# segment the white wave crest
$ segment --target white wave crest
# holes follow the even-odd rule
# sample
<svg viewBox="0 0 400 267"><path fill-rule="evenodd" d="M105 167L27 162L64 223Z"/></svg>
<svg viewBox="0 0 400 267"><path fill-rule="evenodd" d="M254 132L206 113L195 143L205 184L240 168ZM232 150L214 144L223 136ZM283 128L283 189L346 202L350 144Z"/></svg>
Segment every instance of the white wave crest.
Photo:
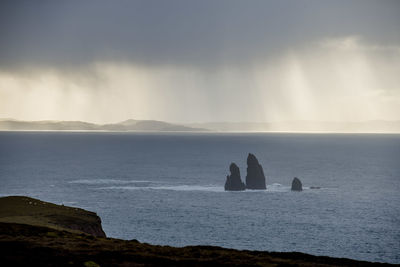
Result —
<svg viewBox="0 0 400 267"><path fill-rule="evenodd" d="M199 185L180 185L172 186L168 185L164 185L162 186L114 186L98 188L98 189L107 190L163 190L184 191L195 191L216 192L224 192L224 188L220 186L215 186L209 185L205 186Z"/></svg>
<svg viewBox="0 0 400 267"><path fill-rule="evenodd" d="M289 186L285 186L281 184L277 183L272 183L274 184L267 185L267 192L287 192L291 190L291 187Z"/></svg>
<svg viewBox="0 0 400 267"><path fill-rule="evenodd" d="M145 183L149 183L152 181L136 180L127 180L109 179L79 179L81 180L76 180L70 181L67 183L76 184L85 184L89 185L106 184L126 184Z"/></svg>
<svg viewBox="0 0 400 267"><path fill-rule="evenodd" d="M157 183L143 184L137 184L132 183L128 185L115 185L103 187L95 188L101 190L161 190L184 191L192 191L215 192L234 192L255 193L259 193L266 192L264 193L283 192L290 192L292 187L276 183L268 185L266 190L256 190L234 191L225 191L223 185L170 185L166 184L162 185ZM303 187L304 190L310 189L307 187Z"/></svg>

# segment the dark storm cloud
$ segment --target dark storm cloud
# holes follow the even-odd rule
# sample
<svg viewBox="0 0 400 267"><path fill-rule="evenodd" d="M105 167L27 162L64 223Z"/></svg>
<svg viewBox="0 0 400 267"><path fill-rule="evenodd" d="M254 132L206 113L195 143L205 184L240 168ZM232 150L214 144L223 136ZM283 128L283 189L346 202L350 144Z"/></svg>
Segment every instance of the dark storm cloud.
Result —
<svg viewBox="0 0 400 267"><path fill-rule="evenodd" d="M36 66L41 65L53 67L79 65L99 61L125 61L137 64L163 64L168 65L187 64L199 66L206 66L259 61L280 51L308 43L319 38L352 35L356 34L374 43L383 44L398 44L400 40L398 27L400 26L400 3L396 1L239 1L232 0L194 1L187 0L175 1L0 1L0 68L9 68L30 65Z"/></svg>

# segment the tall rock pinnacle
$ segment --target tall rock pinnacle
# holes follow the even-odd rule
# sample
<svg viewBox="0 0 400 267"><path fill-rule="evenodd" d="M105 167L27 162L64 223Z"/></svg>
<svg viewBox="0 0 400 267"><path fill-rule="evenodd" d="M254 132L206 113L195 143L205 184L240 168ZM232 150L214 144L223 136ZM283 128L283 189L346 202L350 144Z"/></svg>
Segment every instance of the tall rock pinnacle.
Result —
<svg viewBox="0 0 400 267"><path fill-rule="evenodd" d="M253 154L249 153L247 160L247 169L246 184L246 188L249 189L266 189L266 181L263 170L262 166L259 163L257 159Z"/></svg>
<svg viewBox="0 0 400 267"><path fill-rule="evenodd" d="M245 185L242 181L240 176L240 172L239 168L235 163L231 163L230 168L231 175L228 175L227 178L225 185L225 190L228 191L240 191L245 190L246 186Z"/></svg>

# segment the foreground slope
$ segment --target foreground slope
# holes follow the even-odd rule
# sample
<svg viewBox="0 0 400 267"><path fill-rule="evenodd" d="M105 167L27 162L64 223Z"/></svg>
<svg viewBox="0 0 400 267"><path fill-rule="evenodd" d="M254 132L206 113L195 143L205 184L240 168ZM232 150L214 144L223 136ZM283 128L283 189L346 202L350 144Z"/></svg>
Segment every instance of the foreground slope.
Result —
<svg viewBox="0 0 400 267"><path fill-rule="evenodd" d="M67 228L63 222L64 228L57 229L52 222L51 227L38 225L38 221L45 225L51 209L57 217L72 208L55 205L43 214L26 210L26 206L19 203L29 198L21 197L9 197L0 199L1 214L10 215L17 213L26 212L26 222L17 217L19 223L12 222L12 216L5 216L1 218L8 218L8 222L0 222L0 262L1 266L88 266L368 266L387 265L383 264L310 255L301 253L276 253L253 251L242 251L210 246L191 246L180 248L165 246L159 246L142 243L135 240L130 241L103 237L98 237L73 229ZM80 220L73 222L69 220L70 225L82 223ZM29 225L32 216L36 225ZM18 210L11 212L11 205ZM41 200L29 199L37 202Z"/></svg>

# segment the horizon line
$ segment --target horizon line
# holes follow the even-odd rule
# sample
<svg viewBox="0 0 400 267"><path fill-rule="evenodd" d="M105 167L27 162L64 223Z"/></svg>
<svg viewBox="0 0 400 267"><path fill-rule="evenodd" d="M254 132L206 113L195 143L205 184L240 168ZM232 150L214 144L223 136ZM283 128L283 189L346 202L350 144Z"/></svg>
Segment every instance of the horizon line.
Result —
<svg viewBox="0 0 400 267"><path fill-rule="evenodd" d="M356 123L379 122L400 122L400 119L395 120L385 119L374 119L354 121L348 121L326 120L293 120L271 121L264 121L266 122L258 121L204 121L200 122L198 121L182 122L178 122L166 120L154 119L135 119L131 118L112 122L102 123L90 121L81 120L77 119L59 120L55 119L46 119L30 120L10 118L0 118L0 121L5 121L28 122L80 122L98 125L117 124L131 120L136 121L146 121L163 122L182 125L187 124L202 124L223 123L240 124L240 123L244 124L248 123L259 124L287 123L301 122L306 123Z"/></svg>

